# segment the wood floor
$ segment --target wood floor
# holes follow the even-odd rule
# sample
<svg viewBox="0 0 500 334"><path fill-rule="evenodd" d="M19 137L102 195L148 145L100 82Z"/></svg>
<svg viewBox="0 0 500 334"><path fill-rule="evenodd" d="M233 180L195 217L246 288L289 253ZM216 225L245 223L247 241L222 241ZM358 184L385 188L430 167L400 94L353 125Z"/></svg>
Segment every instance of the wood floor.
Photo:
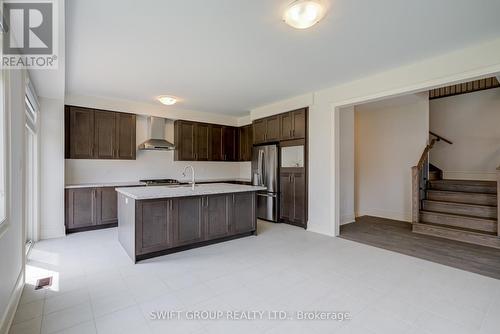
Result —
<svg viewBox="0 0 500 334"><path fill-rule="evenodd" d="M500 249L485 247L429 236L412 233L411 228L411 224L404 222L368 216L364 216L357 219L355 223L345 225L341 226L341 233L340 237L346 239L423 259L445 265L476 273L494 278L500 279Z"/></svg>

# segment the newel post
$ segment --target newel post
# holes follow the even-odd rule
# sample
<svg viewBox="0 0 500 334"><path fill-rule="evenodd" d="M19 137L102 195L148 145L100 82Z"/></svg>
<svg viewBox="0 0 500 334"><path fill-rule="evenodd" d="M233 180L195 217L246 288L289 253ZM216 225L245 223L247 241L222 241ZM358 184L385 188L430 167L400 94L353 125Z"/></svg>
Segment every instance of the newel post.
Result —
<svg viewBox="0 0 500 334"><path fill-rule="evenodd" d="M414 166L413 168L412 166L412 223L418 223L419 221L420 203L420 175L418 166Z"/></svg>

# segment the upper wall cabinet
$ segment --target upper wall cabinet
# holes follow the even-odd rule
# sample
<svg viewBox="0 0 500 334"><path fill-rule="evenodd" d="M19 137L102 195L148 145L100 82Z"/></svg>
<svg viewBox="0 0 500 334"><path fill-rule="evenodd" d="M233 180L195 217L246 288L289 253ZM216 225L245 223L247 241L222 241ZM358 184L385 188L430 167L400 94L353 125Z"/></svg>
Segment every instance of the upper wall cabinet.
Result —
<svg viewBox="0 0 500 334"><path fill-rule="evenodd" d="M65 106L65 132L66 158L71 159L113 159L134 160L136 157L136 116L132 114L127 114L109 111L97 110L79 107Z"/></svg>
<svg viewBox="0 0 500 334"><path fill-rule="evenodd" d="M280 120L278 115L254 121L253 126L253 135L254 141L253 139L254 144L268 143L269 142L279 141L280 137Z"/></svg>
<svg viewBox="0 0 500 334"><path fill-rule="evenodd" d="M260 144L279 141L297 139L306 139L307 121L307 108L297 110L253 121L253 144Z"/></svg>
<svg viewBox="0 0 500 334"><path fill-rule="evenodd" d="M175 139L175 144L176 148L174 157L176 161L251 161L251 150L247 146L251 145L247 136L252 134L246 130L243 139L245 144L241 144L241 128L220 125L179 120L174 123Z"/></svg>

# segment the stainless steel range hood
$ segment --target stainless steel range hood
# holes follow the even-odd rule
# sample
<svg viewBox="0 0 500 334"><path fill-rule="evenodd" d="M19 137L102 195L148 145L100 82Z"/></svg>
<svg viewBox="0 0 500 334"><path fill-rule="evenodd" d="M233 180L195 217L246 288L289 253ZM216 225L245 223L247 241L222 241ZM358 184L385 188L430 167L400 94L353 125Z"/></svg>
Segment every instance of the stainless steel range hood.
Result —
<svg viewBox="0 0 500 334"><path fill-rule="evenodd" d="M166 151L175 150L175 145L165 139L165 119L158 117L149 116L147 120L148 132L148 140L139 145L139 150L161 150Z"/></svg>

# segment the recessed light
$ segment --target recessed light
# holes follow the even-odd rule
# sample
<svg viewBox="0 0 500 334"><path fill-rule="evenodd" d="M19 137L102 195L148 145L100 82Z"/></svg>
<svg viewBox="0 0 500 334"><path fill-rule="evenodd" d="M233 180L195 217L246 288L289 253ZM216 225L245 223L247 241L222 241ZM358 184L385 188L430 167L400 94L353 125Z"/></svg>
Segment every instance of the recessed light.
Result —
<svg viewBox="0 0 500 334"><path fill-rule="evenodd" d="M160 96L156 99L158 99L158 101L165 105L169 105L167 106L173 105L177 102L177 98L176 98L172 96Z"/></svg>
<svg viewBox="0 0 500 334"><path fill-rule="evenodd" d="M310 27L314 25L320 21L324 16L326 12L326 9L321 0L297 0L290 4L287 8L284 14L283 19L287 24L295 28L300 29L305 29Z"/></svg>

